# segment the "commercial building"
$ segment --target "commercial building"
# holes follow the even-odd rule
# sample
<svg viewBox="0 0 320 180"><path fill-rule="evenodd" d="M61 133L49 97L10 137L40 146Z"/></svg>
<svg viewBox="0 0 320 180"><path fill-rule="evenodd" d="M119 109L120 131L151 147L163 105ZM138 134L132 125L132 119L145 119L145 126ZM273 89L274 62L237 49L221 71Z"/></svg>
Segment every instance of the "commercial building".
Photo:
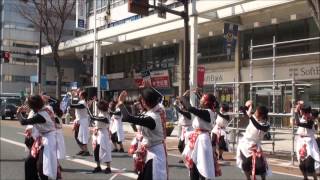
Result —
<svg viewBox="0 0 320 180"><path fill-rule="evenodd" d="M250 97L250 91L254 94L252 98L261 103L273 108L272 97L275 96L276 112L289 112L292 97L309 101L314 108L320 108L320 85L319 30L312 15L308 1L302 0L267 0L263 1L253 0L231 0L227 1L197 1L198 21L198 65L205 69L203 89L208 92L215 92L220 101L227 103L232 107L236 97L241 103ZM123 89L127 89L134 99L138 93L137 86L141 80L140 72L147 69L151 70L153 85L161 91L166 96L175 96L183 93L183 48L184 40L183 21L180 17L167 13L166 19L159 18L157 13L152 10L149 16L143 16L128 13L128 5L126 0L112 0L108 11L107 1L97 0L97 9L96 22L97 32L96 36L98 57L101 57L101 74L106 75L110 81L110 92L104 94L109 96L111 92L116 94ZM61 43L61 52L65 54L66 60L68 55L77 54L78 58L84 55L92 56L94 19L92 1L87 1L86 35ZM228 56L225 48L224 23L237 24L239 29L236 48L232 51L231 60ZM175 1L166 1L167 6L176 10L183 10L182 3ZM252 46L276 42L274 64L272 60L273 55L273 46L257 47L250 51L251 39ZM235 93L237 84L232 82L249 82L240 84L239 93ZM274 92L272 88L272 79L277 81ZM43 48L45 54L50 54L49 48ZM292 79L297 85L292 89ZM249 61L258 58L266 58L261 60ZM256 81L250 88L250 81ZM278 43L285 41L295 41L286 43ZM293 40L306 39L299 41Z"/></svg>
<svg viewBox="0 0 320 180"><path fill-rule="evenodd" d="M39 40L40 34L36 27L21 15L19 9L21 6L22 0L1 0L0 3L1 25L0 29L1 35L1 51L6 51L10 53L10 58L8 63L1 63L1 68L0 77L1 82L0 93L30 93L31 89L31 75L37 80L37 63L38 58L36 52L39 46ZM66 27L63 33L63 39L66 40L75 37L75 26L74 19L71 19L66 22ZM47 45L44 37L43 36L43 45ZM29 11L34 11L31 6L25 6L31 9ZM49 70L48 76L52 77L53 76ZM44 77L46 74L44 71Z"/></svg>

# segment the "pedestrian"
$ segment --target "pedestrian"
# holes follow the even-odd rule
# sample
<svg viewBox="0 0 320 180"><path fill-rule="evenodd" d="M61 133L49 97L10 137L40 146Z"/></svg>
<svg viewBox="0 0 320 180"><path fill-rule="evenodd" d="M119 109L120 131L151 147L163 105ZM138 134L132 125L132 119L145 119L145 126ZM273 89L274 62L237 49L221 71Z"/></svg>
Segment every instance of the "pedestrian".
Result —
<svg viewBox="0 0 320 180"><path fill-rule="evenodd" d="M209 133L210 133L215 116L214 110L217 104L215 96L211 94L204 94L201 98L199 104L200 108L192 107L189 101L189 90L180 99L181 103L187 111L194 115L192 122L192 126L194 130L189 134L187 143L182 154L186 165L190 172L190 180L207 179L213 179L217 176L221 176L221 171L214 159L213 151Z"/></svg>
<svg viewBox="0 0 320 180"><path fill-rule="evenodd" d="M44 106L44 103L40 95L36 95L28 98L27 102L29 107L34 113L33 118L25 118L22 116L22 112L26 112L26 108L22 106L18 108L17 113L17 117L22 125L27 125L32 124L38 131L40 136L36 139L31 149L31 153L30 155L37 159L36 165L39 176L41 180L46 180L50 178L55 180L57 177L57 144L55 124L54 116L51 110ZM34 163L32 166L25 167L26 171L34 171L35 165L34 167ZM27 177L24 179L31 179L31 177ZM26 162L25 166L26 165L30 162Z"/></svg>
<svg viewBox="0 0 320 180"><path fill-rule="evenodd" d="M118 98L118 102L117 106L120 110L123 116L123 121L132 123L138 125L140 125L142 134L143 136L142 145L138 152L142 158L144 163L143 168L138 175L138 180L148 180L152 179L163 180L168 180L167 167L167 159L165 145L165 135L163 131L163 126L161 116L162 110L159 103L159 97L157 91L150 87L146 87L141 90L141 98L142 105L147 111L144 116L133 116L129 114L124 104L127 96L127 92L123 91Z"/></svg>
<svg viewBox="0 0 320 180"><path fill-rule="evenodd" d="M109 103L109 112L111 116L110 130L111 132L111 139L114 146L114 150L113 148L112 152L124 152L123 144L122 143L124 140L124 133L122 120L122 116L119 108L116 108L116 106L117 102L113 101ZM119 149L118 150L117 144L119 145Z"/></svg>
<svg viewBox="0 0 320 180"><path fill-rule="evenodd" d="M318 116L318 111L311 111L311 106L307 104L302 101L298 101L295 110L295 123L298 127L297 134L298 136L296 140L296 150L297 158L299 162L299 168L303 175L305 180L307 180L309 174L313 176L314 180L318 179L317 178L316 170L320 168L320 158L318 146L315 137L314 121Z"/></svg>
<svg viewBox="0 0 320 180"><path fill-rule="evenodd" d="M173 103L173 105L175 109L178 113L178 124L181 128L181 132L179 138L178 145L178 149L181 154L182 154L183 150L184 150L187 134L193 130L192 126L191 115L188 111L185 110L178 99ZM181 161L180 159L179 163L183 163L182 159Z"/></svg>
<svg viewBox="0 0 320 180"><path fill-rule="evenodd" d="M71 102L70 106L71 108L75 108L75 113L76 119L74 120L74 124L75 138L77 143L81 149L76 155L87 156L91 155L90 154L88 150L87 146L89 139L89 117L87 104L86 99L87 101L87 94L85 91L81 91L83 92L80 92L79 97L80 101L76 104L72 104Z"/></svg>
<svg viewBox="0 0 320 180"><path fill-rule="evenodd" d="M249 118L249 124L246 129L244 136L240 140L238 144L236 159L237 161L237 166L243 170L246 176L247 180L256 179L256 175L260 175L262 180L266 179L266 175L271 175L271 170L268 166L265 155L263 153L261 145L261 140L262 142L264 136L268 131L270 127L269 123L267 122L268 116L268 109L264 106L258 106L254 114L251 113L253 106L253 101L247 101L244 107L241 108L245 116Z"/></svg>
<svg viewBox="0 0 320 180"><path fill-rule="evenodd" d="M92 138L92 142L94 154L94 159L96 162L97 166L93 171L93 173L101 172L102 171L100 163L106 163L107 167L104 171L104 173L109 174L111 173L111 163L112 159L111 154L111 146L109 132L109 124L110 116L108 113L108 102L102 100L97 103L98 115L99 116L92 116L90 113L90 117L94 122L94 126Z"/></svg>
<svg viewBox="0 0 320 180"><path fill-rule="evenodd" d="M221 110L217 112L217 116L214 127L211 132L211 136L212 142L214 149L215 152L218 151L218 158L219 160L223 160L223 153L224 151L228 151L228 141L226 129L230 120L230 116L226 114L229 110L229 108L228 104L222 104L220 109Z"/></svg>

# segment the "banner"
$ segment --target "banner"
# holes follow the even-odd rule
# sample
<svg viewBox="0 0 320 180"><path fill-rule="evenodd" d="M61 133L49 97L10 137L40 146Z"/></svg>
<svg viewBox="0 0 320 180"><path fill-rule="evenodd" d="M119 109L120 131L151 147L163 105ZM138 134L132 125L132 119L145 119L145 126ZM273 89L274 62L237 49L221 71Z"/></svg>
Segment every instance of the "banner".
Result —
<svg viewBox="0 0 320 180"><path fill-rule="evenodd" d="M238 25L227 23L225 23L224 26L224 39L225 37L224 45L227 52L228 59L231 60L231 53L236 44L237 37L238 31Z"/></svg>
<svg viewBox="0 0 320 180"><path fill-rule="evenodd" d="M76 0L76 29L81 30L85 30L86 13L86 0Z"/></svg>
<svg viewBox="0 0 320 180"><path fill-rule="evenodd" d="M198 66L197 75L197 83L198 87L203 87L204 83L204 78L205 80L204 76L205 78L205 67L203 66Z"/></svg>
<svg viewBox="0 0 320 180"><path fill-rule="evenodd" d="M169 74L168 70L163 70L159 71L149 71L150 75L148 77L150 77L152 86L156 88L169 88L170 86L170 81ZM135 73L134 76L135 81L138 86L141 86L142 84L143 79L146 78L147 76L144 77L143 78L141 73ZM144 75L146 75L145 72Z"/></svg>

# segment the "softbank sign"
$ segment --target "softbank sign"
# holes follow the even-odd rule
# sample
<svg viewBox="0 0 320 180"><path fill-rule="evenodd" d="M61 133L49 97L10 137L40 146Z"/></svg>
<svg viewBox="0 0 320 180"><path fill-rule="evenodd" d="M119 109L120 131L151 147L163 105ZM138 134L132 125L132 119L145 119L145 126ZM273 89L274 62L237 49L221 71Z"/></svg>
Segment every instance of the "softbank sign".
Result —
<svg viewBox="0 0 320 180"><path fill-rule="evenodd" d="M79 30L85 30L86 11L86 0L76 0L76 28Z"/></svg>
<svg viewBox="0 0 320 180"><path fill-rule="evenodd" d="M309 65L305 65L307 66L302 66L291 68L289 68L289 75L291 78L295 77L295 79L319 79L320 77L320 65L315 65L313 66Z"/></svg>

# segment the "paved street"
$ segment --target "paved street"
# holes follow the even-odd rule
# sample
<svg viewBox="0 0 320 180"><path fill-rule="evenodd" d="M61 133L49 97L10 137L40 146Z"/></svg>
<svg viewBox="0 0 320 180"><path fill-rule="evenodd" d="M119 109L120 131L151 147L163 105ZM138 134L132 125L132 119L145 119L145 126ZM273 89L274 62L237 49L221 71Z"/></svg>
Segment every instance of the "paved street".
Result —
<svg viewBox="0 0 320 180"><path fill-rule="evenodd" d="M132 172L132 159L125 153L113 153L113 162L112 160L113 174L107 175L102 173L92 174L91 171L95 166L95 164L92 156L88 157L74 156L79 150L72 136L71 127L64 127L65 139L68 157L66 160L61 161L63 169L63 178L68 179L136 179L137 175ZM6 121L2 120L1 125L1 179L23 179L25 150L23 142L24 138L23 133L23 127L18 124L17 121ZM184 165L178 163L179 157L174 145L169 138L168 142L169 164L169 179L188 179L188 172ZM216 179L244 179L244 176L239 169L234 166L234 160L230 159L226 156L227 161L222 166L223 176ZM287 175L285 171L282 175L275 171L269 179L301 179L298 175ZM131 132L126 141L126 148L130 138Z"/></svg>

